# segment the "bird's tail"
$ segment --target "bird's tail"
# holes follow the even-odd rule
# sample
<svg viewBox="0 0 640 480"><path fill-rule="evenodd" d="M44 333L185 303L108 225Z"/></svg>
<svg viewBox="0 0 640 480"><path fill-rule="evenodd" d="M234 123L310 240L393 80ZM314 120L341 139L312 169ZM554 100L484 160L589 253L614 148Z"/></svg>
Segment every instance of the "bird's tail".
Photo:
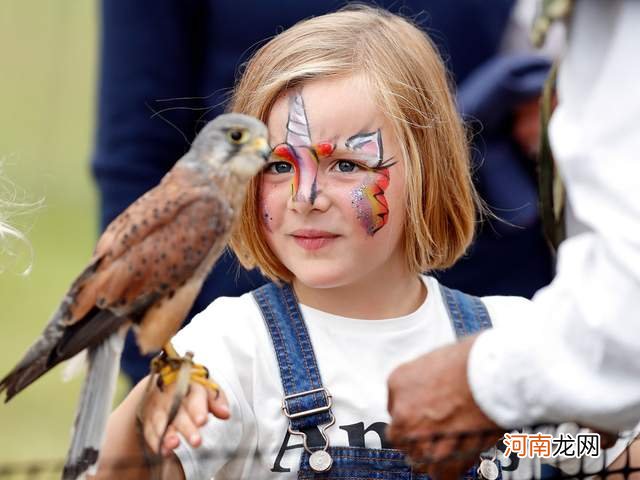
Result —
<svg viewBox="0 0 640 480"><path fill-rule="evenodd" d="M5 402L8 402L14 396L28 386L45 373L49 371L55 363L51 362L51 353L55 348L57 344L64 335L65 327L61 319L60 311L59 309L45 329L43 333L29 349L20 361L4 378L0 379L0 395L6 390L6 395Z"/></svg>
<svg viewBox="0 0 640 480"><path fill-rule="evenodd" d="M74 480L85 475L85 473L94 474L97 469L99 452L105 432L107 420L111 410L119 368L120 356L123 348L126 329L121 328L98 345L89 349L88 356L89 362L87 376L84 383L76 416L72 440L63 472L63 480Z"/></svg>

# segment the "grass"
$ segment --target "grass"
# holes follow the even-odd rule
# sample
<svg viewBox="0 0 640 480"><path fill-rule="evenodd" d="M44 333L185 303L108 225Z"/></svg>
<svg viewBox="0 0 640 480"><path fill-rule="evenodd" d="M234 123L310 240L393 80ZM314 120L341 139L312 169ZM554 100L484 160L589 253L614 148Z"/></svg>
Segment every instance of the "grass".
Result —
<svg viewBox="0 0 640 480"><path fill-rule="evenodd" d="M97 7L94 0L63 1L57 0L1 0L0 5L0 149L1 174L17 185L18 198L27 201L42 201L42 208L15 218L15 222L27 234L34 252L32 273L27 276L18 274L29 261L25 252L15 263L7 256L0 257L0 266L5 268L0 276L0 377L6 373L39 334L70 283L91 255L97 232L96 196L90 176L89 163L93 130L97 37ZM80 382L62 383L59 367L6 405L0 404L0 462L61 458L66 453Z"/></svg>

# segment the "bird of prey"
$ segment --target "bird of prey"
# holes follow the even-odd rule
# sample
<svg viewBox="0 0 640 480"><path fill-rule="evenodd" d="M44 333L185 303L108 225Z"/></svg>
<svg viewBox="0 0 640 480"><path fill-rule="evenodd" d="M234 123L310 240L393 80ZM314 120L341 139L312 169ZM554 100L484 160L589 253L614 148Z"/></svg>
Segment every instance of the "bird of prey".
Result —
<svg viewBox="0 0 640 480"><path fill-rule="evenodd" d="M7 401L57 364L87 349L89 365L76 418L74 435L63 478L75 478L90 468L95 468L111 405L125 331L133 325L140 350L145 354L163 348L185 319L207 275L224 249L234 222L241 208L247 185L251 178L262 169L270 153L265 125L257 119L239 114L224 114L209 122L196 137L190 149L163 178L160 184L135 201L109 225L99 240L90 263L73 283L41 335L11 372L0 381L0 394L5 391Z"/></svg>

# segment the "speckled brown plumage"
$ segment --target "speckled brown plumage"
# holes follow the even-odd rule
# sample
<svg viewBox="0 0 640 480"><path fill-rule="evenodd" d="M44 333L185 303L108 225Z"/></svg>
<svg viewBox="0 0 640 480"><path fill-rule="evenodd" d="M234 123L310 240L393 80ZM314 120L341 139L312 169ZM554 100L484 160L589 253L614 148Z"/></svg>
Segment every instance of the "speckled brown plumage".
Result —
<svg viewBox="0 0 640 480"><path fill-rule="evenodd" d="M76 285L77 293L67 321L71 324L82 318L95 306L103 309L110 308L117 312L129 312L136 301L172 296L196 271L216 242L225 243L231 224L234 209L225 199L224 192L220 192L217 187L191 185L189 172L177 167L166 176L161 185L150 191L133 204L109 226L97 245L93 261L96 266L93 274Z"/></svg>
<svg viewBox="0 0 640 480"><path fill-rule="evenodd" d="M225 247L236 214L240 209L246 185L252 176L262 168L268 151L266 128L261 122L246 116L232 114L219 117L204 128L194 142L191 149L163 179L161 183L138 199L112 222L98 241L92 260L72 285L44 332L14 369L0 383L0 393L6 389L7 400L55 365L86 348L97 345L124 325L134 324L142 352L158 350L181 325L209 271ZM240 141L234 141L229 132L236 132Z"/></svg>

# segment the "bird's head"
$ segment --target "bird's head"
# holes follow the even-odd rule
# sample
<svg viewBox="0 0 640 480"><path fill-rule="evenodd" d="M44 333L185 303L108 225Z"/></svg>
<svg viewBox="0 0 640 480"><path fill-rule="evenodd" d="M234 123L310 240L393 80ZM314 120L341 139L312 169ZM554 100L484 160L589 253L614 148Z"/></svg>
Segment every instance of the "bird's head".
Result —
<svg viewBox="0 0 640 480"><path fill-rule="evenodd" d="M251 116L235 113L231 113L218 116L204 127L193 142L192 149L195 154L194 160L209 169L221 172L226 171L242 179L249 179L263 168L271 152L268 142L267 129L263 122Z"/></svg>

